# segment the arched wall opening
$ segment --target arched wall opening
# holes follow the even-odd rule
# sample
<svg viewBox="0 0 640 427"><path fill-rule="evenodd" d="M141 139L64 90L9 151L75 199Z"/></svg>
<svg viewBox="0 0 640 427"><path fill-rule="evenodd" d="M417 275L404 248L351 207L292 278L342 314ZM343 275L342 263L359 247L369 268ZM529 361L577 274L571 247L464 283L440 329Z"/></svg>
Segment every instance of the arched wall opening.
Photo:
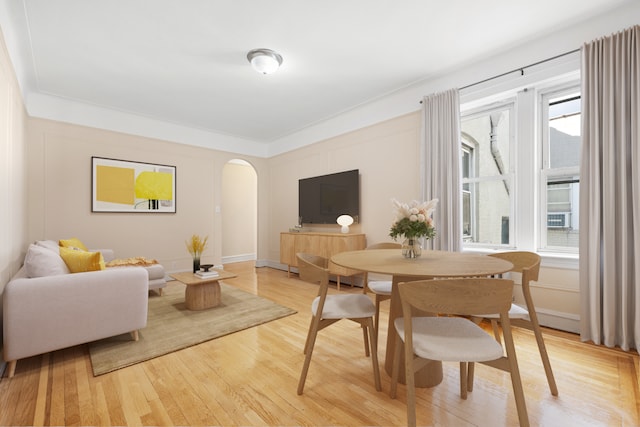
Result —
<svg viewBox="0 0 640 427"><path fill-rule="evenodd" d="M223 264L242 261L255 261L257 257L257 213L258 207L257 184L257 173L253 166L247 161L240 159L232 159L224 165L222 173L221 241L222 239L221 260Z"/></svg>

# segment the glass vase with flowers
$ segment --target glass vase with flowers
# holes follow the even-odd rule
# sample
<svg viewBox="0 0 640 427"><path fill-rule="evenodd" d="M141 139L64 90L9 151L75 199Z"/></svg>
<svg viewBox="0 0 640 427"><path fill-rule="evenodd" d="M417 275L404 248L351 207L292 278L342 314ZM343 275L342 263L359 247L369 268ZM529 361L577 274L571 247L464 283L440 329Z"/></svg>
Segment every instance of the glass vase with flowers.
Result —
<svg viewBox="0 0 640 427"><path fill-rule="evenodd" d="M424 202L419 202L415 200L407 204L393 199L395 220L391 227L389 235L395 240L399 237L404 237L404 241L402 245L402 253L405 258L418 258L421 254L422 248L419 238L429 239L435 237L436 232L432 216L434 210L438 203L438 199L434 199Z"/></svg>

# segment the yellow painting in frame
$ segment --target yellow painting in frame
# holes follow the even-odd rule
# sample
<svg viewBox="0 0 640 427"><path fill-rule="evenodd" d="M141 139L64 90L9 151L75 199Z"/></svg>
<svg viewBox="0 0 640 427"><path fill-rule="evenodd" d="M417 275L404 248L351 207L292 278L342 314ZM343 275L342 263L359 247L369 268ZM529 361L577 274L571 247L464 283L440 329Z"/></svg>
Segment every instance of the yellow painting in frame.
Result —
<svg viewBox="0 0 640 427"><path fill-rule="evenodd" d="M92 161L92 212L176 213L176 170L175 166L106 158L93 156Z"/></svg>

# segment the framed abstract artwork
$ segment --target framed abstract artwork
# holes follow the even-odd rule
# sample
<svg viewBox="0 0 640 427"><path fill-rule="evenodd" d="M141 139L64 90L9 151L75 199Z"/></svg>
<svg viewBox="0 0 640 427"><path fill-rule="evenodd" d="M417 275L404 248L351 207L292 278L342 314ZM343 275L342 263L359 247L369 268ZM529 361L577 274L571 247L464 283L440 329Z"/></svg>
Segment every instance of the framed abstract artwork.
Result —
<svg viewBox="0 0 640 427"><path fill-rule="evenodd" d="M176 213L176 166L155 164L97 157L92 157L92 199L91 212L158 213Z"/></svg>

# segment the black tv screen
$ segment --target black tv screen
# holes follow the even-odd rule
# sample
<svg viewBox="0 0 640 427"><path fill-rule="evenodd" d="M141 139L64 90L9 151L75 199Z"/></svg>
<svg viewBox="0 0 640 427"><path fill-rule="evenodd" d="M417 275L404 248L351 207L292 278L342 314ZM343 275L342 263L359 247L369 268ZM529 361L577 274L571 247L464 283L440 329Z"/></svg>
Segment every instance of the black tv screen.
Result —
<svg viewBox="0 0 640 427"><path fill-rule="evenodd" d="M338 216L346 214L352 216L355 222L359 221L360 192L359 179L359 169L308 178L299 180L299 214L301 224L335 224Z"/></svg>

